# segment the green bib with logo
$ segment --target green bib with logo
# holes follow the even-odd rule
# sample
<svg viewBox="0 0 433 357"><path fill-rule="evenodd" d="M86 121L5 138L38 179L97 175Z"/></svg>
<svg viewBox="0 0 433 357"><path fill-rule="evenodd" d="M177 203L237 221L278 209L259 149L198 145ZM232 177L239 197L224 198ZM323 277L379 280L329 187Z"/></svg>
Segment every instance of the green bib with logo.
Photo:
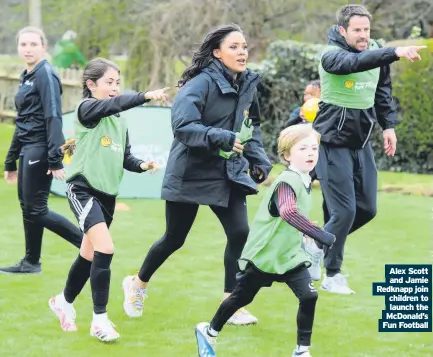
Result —
<svg viewBox="0 0 433 357"><path fill-rule="evenodd" d="M286 183L294 190L296 197L297 211L308 218L311 206L311 197L300 175L294 171L286 170L277 177L265 194L251 226L249 235L239 261L239 266L241 270L245 269L248 262L252 263L256 267L262 272L274 274L283 274L301 265L310 266L311 264L310 260L302 247L303 234L280 217L273 204L273 196L280 183Z"/></svg>
<svg viewBox="0 0 433 357"><path fill-rule="evenodd" d="M337 75L326 72L320 62L319 67L319 72L321 84L321 101L325 103L331 104L342 107L353 109L368 109L374 106L376 90L380 74L380 68L376 68L371 70L345 75ZM373 51L379 48L378 44L374 40L369 40L369 48L365 51ZM345 50L335 46L328 46L323 53L336 50L343 51Z"/></svg>
<svg viewBox="0 0 433 357"><path fill-rule="evenodd" d="M101 119L97 126L93 128L87 128L79 122L76 109L75 125L76 147L68 170L67 182L78 175L84 176L91 187L97 190L110 195L117 195L124 171L123 167L127 128L126 122L123 118L112 115Z"/></svg>

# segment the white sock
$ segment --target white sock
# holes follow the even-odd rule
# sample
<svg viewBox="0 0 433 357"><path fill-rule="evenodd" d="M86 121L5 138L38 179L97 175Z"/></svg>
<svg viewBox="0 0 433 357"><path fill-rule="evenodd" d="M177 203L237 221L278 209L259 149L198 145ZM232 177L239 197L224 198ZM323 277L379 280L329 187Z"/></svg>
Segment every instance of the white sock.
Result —
<svg viewBox="0 0 433 357"><path fill-rule="evenodd" d="M98 323L104 322L108 320L108 316L107 313L99 314L95 314L93 311L93 322Z"/></svg>
<svg viewBox="0 0 433 357"><path fill-rule="evenodd" d="M218 336L219 332L216 331L209 326L207 329L207 334L212 337L216 337Z"/></svg>
<svg viewBox="0 0 433 357"><path fill-rule="evenodd" d="M56 303L63 305L69 304L65 299L63 290L62 293L58 294L56 297Z"/></svg>
<svg viewBox="0 0 433 357"><path fill-rule="evenodd" d="M310 347L311 346L306 346L298 345L297 348L296 352L300 352L300 353L309 351Z"/></svg>

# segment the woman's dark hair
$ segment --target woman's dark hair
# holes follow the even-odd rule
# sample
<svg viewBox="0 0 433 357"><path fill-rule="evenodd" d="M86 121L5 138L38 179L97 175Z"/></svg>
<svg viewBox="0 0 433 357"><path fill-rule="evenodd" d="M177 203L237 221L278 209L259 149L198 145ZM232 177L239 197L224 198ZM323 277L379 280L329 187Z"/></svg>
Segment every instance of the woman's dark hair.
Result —
<svg viewBox="0 0 433 357"><path fill-rule="evenodd" d="M103 77L108 68L112 68L120 73L119 67L114 63L104 58L97 58L90 60L86 67L83 74L82 84L83 88L83 98L88 98L92 97L91 92L86 83L89 79L95 82L99 79Z"/></svg>
<svg viewBox="0 0 433 357"><path fill-rule="evenodd" d="M178 87L182 87L184 85L191 79L198 75L202 69L209 65L211 61L215 58L213 54L213 50L220 48L221 44L228 35L233 32L238 32L242 33L241 29L238 25L234 24L224 25L213 30L208 33L201 44L198 50L194 52L191 65L186 68L178 82Z"/></svg>

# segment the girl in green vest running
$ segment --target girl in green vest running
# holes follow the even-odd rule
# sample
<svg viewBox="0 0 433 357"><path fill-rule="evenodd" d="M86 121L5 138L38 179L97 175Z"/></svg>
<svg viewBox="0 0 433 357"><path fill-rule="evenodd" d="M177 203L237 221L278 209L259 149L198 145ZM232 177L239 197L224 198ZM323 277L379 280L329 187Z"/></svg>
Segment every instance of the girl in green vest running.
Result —
<svg viewBox="0 0 433 357"><path fill-rule="evenodd" d="M253 222L248 239L239 261L239 267L241 272L238 276L238 284L231 296L223 302L210 323L199 323L196 328L196 335L200 357L209 357L216 356L215 351L216 338L232 314L240 308L251 303L261 287L269 287L275 282L286 283L299 300L297 346L292 356L311 357L309 350L316 304L318 296L307 268L312 264L302 247L303 236L305 235L330 247L335 240L335 236L322 230L308 220L311 203L311 180L309 172L314 169L318 159L318 149L320 137L310 124L299 124L287 128L281 132L278 142L278 149L281 159L289 167L278 176L265 195Z"/></svg>
<svg viewBox="0 0 433 357"><path fill-rule="evenodd" d="M114 215L116 198L124 170L140 173L149 170L155 172L157 168L154 162L144 162L131 155L126 121L120 117L118 113L143 104L151 100L167 100L166 88L151 92L123 95L119 95L120 73L117 65L103 58L96 58L89 62L83 74L83 100L76 109L75 133L76 141L68 142L63 149L73 154L67 177L67 193L70 206L78 221L84 236L79 255L71 267L64 290L58 295L49 299L49 306L59 319L63 331L76 331L74 301L90 277L94 308L90 334L105 342L116 340L120 337L108 318L106 308L108 301L111 271L110 266L114 251L114 247L109 230Z"/></svg>

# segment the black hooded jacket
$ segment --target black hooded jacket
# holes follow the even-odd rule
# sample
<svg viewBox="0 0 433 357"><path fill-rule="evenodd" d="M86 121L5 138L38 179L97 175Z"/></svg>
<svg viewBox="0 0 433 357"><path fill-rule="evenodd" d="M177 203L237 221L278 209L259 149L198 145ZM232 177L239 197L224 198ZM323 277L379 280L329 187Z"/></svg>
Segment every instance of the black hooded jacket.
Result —
<svg viewBox="0 0 433 357"><path fill-rule="evenodd" d="M363 148L369 140L377 121L383 130L395 127L396 117L396 106L392 96L392 90L389 65L399 59L395 52L395 47L384 48L379 44L380 49L360 51L349 46L338 30L338 26L333 26L328 34L328 45L337 46L344 50L331 50L324 53L321 59L322 68L327 72L336 75L345 75L369 70L380 67L380 76L375 95L375 105L367 110L347 108L321 102L319 106L319 111L315 120L313 126L321 135L321 141L328 144L355 149Z"/></svg>

